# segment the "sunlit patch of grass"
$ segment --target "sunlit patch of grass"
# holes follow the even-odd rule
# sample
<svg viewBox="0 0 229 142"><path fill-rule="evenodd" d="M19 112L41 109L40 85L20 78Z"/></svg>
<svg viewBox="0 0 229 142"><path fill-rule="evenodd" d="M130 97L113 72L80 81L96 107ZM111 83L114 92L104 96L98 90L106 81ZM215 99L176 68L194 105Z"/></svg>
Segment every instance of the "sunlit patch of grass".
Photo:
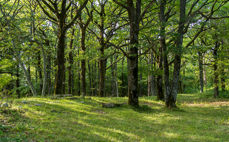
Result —
<svg viewBox="0 0 229 142"><path fill-rule="evenodd" d="M49 98L24 98L16 100L11 111L15 113L0 113L0 141L48 141L52 142L61 141L139 141L143 142L160 141L169 141L173 142L182 141L204 141L208 142L215 141L229 141L229 100L225 99L217 99L200 96L200 94L178 94L178 107L180 108L174 110L166 109L163 101L156 101L156 97L144 97L140 99L140 107L136 109L131 107L126 104L128 98L110 98L88 97L84 98L76 97L73 99L58 99L54 100ZM113 108L102 108L101 104L102 102L125 103L121 107ZM3 129L1 125L7 126ZM22 101L26 101L26 103L22 103Z"/></svg>

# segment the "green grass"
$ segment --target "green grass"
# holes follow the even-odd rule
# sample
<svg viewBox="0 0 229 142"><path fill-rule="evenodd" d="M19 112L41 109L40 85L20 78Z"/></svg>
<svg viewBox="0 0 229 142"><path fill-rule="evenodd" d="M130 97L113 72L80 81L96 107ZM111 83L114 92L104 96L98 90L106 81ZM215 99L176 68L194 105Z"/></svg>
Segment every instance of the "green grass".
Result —
<svg viewBox="0 0 229 142"><path fill-rule="evenodd" d="M211 142L224 142L229 141L229 100L220 98L216 99L196 94L179 94L178 99L178 105L179 109L170 110L165 108L163 102L159 102L153 97L147 98L149 97L140 98L141 107L137 109L132 108L127 105L116 108L102 108L100 104L102 102L115 102L120 103L127 102L127 98L109 98L87 97L84 99L76 97L74 100L64 99L54 100L47 98L26 98L15 100L11 109L7 110L2 110L0 114L0 142L17 141L60 142L97 141L102 142L114 141L147 142L178 142L182 141ZM27 104L22 103L23 100L27 100Z"/></svg>

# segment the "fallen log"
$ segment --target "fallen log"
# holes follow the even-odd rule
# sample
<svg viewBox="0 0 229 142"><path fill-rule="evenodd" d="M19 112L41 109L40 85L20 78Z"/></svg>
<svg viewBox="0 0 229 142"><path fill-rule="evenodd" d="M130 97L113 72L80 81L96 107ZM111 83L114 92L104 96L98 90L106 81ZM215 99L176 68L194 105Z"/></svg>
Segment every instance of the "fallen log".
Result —
<svg viewBox="0 0 229 142"><path fill-rule="evenodd" d="M119 104L121 103L101 103L102 105L102 107L107 108L111 108L120 107L125 104L123 103Z"/></svg>

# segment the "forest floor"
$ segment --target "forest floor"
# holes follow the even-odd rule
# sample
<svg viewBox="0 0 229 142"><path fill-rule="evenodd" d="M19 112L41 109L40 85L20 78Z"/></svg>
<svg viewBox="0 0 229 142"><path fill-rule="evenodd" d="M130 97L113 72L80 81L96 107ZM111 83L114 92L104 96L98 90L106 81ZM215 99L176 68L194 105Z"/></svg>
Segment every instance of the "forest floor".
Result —
<svg viewBox="0 0 229 142"><path fill-rule="evenodd" d="M169 110L164 107L164 102L156 101L155 97L140 97L140 103L141 107L137 109L132 108L125 104L123 106L115 108L103 108L101 105L102 102L127 103L127 98L111 98L87 97L83 99L79 97L61 99L39 98L28 98L16 99L10 109L0 110L0 142L21 141L36 142L63 142L92 141L102 141L106 142L111 141L140 142L179 142L183 141L210 142L225 142L229 141L229 99L218 98L218 99L198 94L179 94L178 99L178 109Z"/></svg>

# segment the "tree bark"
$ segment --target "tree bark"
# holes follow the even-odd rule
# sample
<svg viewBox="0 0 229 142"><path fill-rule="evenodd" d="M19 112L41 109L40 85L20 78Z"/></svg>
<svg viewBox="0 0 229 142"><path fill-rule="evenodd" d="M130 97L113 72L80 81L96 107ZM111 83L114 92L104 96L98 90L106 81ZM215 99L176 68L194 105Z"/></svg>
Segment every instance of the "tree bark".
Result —
<svg viewBox="0 0 229 142"><path fill-rule="evenodd" d="M225 82L225 74L224 65L222 65L221 72L221 88L224 93L226 91L225 87L226 89Z"/></svg>
<svg viewBox="0 0 229 142"><path fill-rule="evenodd" d="M20 83L20 77L19 68L20 70L19 66L20 68L19 64L19 62L16 67L16 78L17 76L16 81L16 86L17 90L16 88L16 93L19 99L21 97L20 94L20 89L19 91Z"/></svg>
<svg viewBox="0 0 229 142"><path fill-rule="evenodd" d="M50 51L47 51L47 65L46 69L47 75L47 86L48 90L47 88L47 94L50 95L52 90L51 88L52 88L51 73L51 55Z"/></svg>
<svg viewBox="0 0 229 142"><path fill-rule="evenodd" d="M204 85L207 86L207 75L206 66L203 66L203 77ZM203 56L203 62L205 65L204 54Z"/></svg>
<svg viewBox="0 0 229 142"><path fill-rule="evenodd" d="M224 60L222 56L221 59L221 60L220 64L221 62L220 67L221 65L220 72L221 86L222 91L225 92L226 90L225 80L226 82L225 78L226 76L225 69L225 63L222 61ZM222 52L226 51L224 49L224 43L222 40L221 44L221 48L222 46L221 51Z"/></svg>
<svg viewBox="0 0 229 142"><path fill-rule="evenodd" d="M73 38L75 30L73 29L72 28L71 38L69 47L70 49L69 55L69 59L68 74L68 94L72 94L73 92L73 85L74 87L73 82L73 73L72 69L73 63L73 41L74 39Z"/></svg>
<svg viewBox="0 0 229 142"><path fill-rule="evenodd" d="M203 93L204 85L203 72L203 53L199 52L198 51L199 59L199 75L200 89L200 93Z"/></svg>
<svg viewBox="0 0 229 142"><path fill-rule="evenodd" d="M99 66L99 96L102 97L105 95L105 82L106 68L106 64L107 60L104 53L105 47L106 49L104 34L105 36L105 29L104 25L105 19L105 3L101 4L100 5L101 10L100 13L100 42L99 40L100 46L100 51L99 49L100 53Z"/></svg>
<svg viewBox="0 0 229 142"><path fill-rule="evenodd" d="M157 99L160 100L164 101L164 97L163 86L162 76L160 73L157 77ZM165 38L161 38L160 41L160 47L159 51L160 50L159 65L159 69L162 70L163 70L163 57L162 52L163 46L167 46L165 44Z"/></svg>
<svg viewBox="0 0 229 142"><path fill-rule="evenodd" d="M99 95L100 97L104 97L105 93L105 80L106 66L106 59L100 59L99 62Z"/></svg>
<svg viewBox="0 0 229 142"><path fill-rule="evenodd" d="M169 74L169 68L167 56L166 36L165 29L166 25L165 10L166 5L167 1L165 0L160 0L160 10L159 14L160 22L160 58L159 69L162 66L164 67L164 74L165 92L165 99L167 102L170 91ZM163 95L160 93L163 93L161 89L162 83L161 78L159 78L157 86L158 85L161 87L158 87L158 91L157 95L159 100L164 100L164 93ZM162 61L163 61L163 65L162 65Z"/></svg>
<svg viewBox="0 0 229 142"><path fill-rule="evenodd" d="M148 75L148 96L155 96L156 95L155 80L155 76L150 72ZM151 53L149 58L148 63L150 66L151 67L155 66L154 65L154 57L153 53Z"/></svg>
<svg viewBox="0 0 229 142"><path fill-rule="evenodd" d="M63 94L64 84L64 78L65 74L64 70L65 66L65 57L63 56L65 56L64 52L65 54L65 38L66 30L65 30L60 27L59 28L58 38L57 55L57 72L56 76L55 89L54 94ZM63 24L62 22L61 24Z"/></svg>
<svg viewBox="0 0 229 142"><path fill-rule="evenodd" d="M114 66L114 78L115 88L114 86L115 89L116 97L119 97L118 82L118 78L117 80L118 75L117 72L118 74L117 67L117 63L115 63ZM118 56L116 54L115 56L115 60L117 60Z"/></svg>
<svg viewBox="0 0 229 142"><path fill-rule="evenodd" d="M42 51L43 61L43 69L44 75L43 80L42 95L43 97L45 95L47 86L47 69L46 71L47 64L47 60L46 55L44 49L44 47L42 47Z"/></svg>
<svg viewBox="0 0 229 142"><path fill-rule="evenodd" d="M215 46L214 50L213 48L214 63L213 67L214 69L214 95L215 99L217 97L219 97L219 91L218 80L219 82L218 76L219 78L218 69L218 49L220 45L219 42L216 41Z"/></svg>
<svg viewBox="0 0 229 142"><path fill-rule="evenodd" d="M83 56L83 59L81 61L81 88L82 86L81 90L82 88L81 92L83 97L86 96L86 63L85 56L86 48L85 44L86 30L87 29L82 26L81 27L81 49L83 53L82 52Z"/></svg>
<svg viewBox="0 0 229 142"><path fill-rule="evenodd" d="M124 87L125 89L124 76L124 64L125 58L123 58L122 60L122 64L121 71L122 69L121 80L122 80L121 87L121 96L125 96L125 91Z"/></svg>
<svg viewBox="0 0 229 142"><path fill-rule="evenodd" d="M137 0L136 2L136 6L135 8L133 0L131 0L127 2L128 6L128 15L130 23L130 42L128 58L128 104L132 106L137 107L139 106L138 95L138 47L139 41L138 43L139 28L141 9L141 0Z"/></svg>
<svg viewBox="0 0 229 142"><path fill-rule="evenodd" d="M92 72L90 71L94 70L92 68L94 67L90 65L90 61L88 59L88 75L89 81L90 95L94 96L92 94Z"/></svg>
<svg viewBox="0 0 229 142"><path fill-rule="evenodd" d="M165 72L166 72L165 76L166 76L165 80L166 84L166 89L167 90L165 99L166 105L169 109L170 108L176 107L176 101L178 90L178 85L180 74L181 60L182 50L183 40L184 30L184 26L186 15L185 17L186 0L180 0L180 17L179 22L178 33L176 41L176 47L174 63L173 76L173 80L171 86L170 86L171 88L167 88L168 87L169 87L169 79L167 76L169 73L167 69L165 67ZM164 61L165 64L168 64L167 61ZM167 60L167 56L166 59L164 60Z"/></svg>
<svg viewBox="0 0 229 142"><path fill-rule="evenodd" d="M161 0L160 3L159 20L160 18L160 40L159 57L159 69L162 70L163 70L163 48L166 48L165 31L165 26L166 22L165 15L165 10L166 0ZM162 75L161 74L157 76L157 99L160 100L164 100L163 83L162 79Z"/></svg>
<svg viewBox="0 0 229 142"><path fill-rule="evenodd" d="M42 91L43 82L42 75L41 61L41 54L40 49L37 54L37 67L39 78L39 85L40 89L39 87L39 93L43 92Z"/></svg>

